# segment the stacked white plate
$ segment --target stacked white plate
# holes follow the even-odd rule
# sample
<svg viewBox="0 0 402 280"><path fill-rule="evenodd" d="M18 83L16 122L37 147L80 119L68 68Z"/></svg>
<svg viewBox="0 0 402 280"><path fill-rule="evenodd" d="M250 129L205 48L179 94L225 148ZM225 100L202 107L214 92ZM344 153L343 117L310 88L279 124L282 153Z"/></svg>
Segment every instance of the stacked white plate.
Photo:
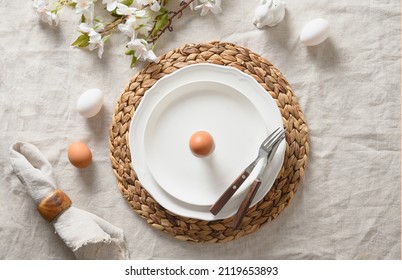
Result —
<svg viewBox="0 0 402 280"><path fill-rule="evenodd" d="M260 143L278 127L282 127L282 117L274 100L252 77L234 68L208 64L195 64L181 69L159 80L146 93L135 113L130 125L130 148L133 167L144 188L165 208L178 215L205 220L211 220L227 218L235 214L248 189L260 169L260 163L219 214L215 216L208 211L211 206L242 171L257 156ZM285 141L283 141L267 170L260 188L250 206L261 200L270 189L282 166L285 152ZM195 131L208 131L214 139L215 148L212 154L202 158L194 156L189 148L189 139Z"/></svg>

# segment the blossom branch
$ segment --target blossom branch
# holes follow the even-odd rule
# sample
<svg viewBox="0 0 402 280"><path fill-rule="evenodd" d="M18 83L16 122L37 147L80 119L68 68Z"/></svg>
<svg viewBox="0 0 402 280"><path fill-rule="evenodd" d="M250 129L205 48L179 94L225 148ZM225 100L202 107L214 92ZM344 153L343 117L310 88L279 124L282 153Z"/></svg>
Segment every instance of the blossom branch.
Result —
<svg viewBox="0 0 402 280"><path fill-rule="evenodd" d="M105 26L99 33L102 37L103 36L107 34L112 31L115 27L122 23L124 24L126 20L127 20L129 16L128 17L127 15L117 19L111 23Z"/></svg>
<svg viewBox="0 0 402 280"><path fill-rule="evenodd" d="M132 61L131 66L134 66L137 60L148 61L157 61L158 59L154 52L156 41L167 31L173 31L172 23L176 19L180 19L185 9L190 6L191 10L196 11L200 11L200 15L204 16L211 12L215 14L221 13L221 0L179 0L179 7L176 11L172 11L166 7L167 0L60 0L33 0L33 6L39 15L41 20L51 25L59 25L59 12L62 8L67 7L73 8L81 20L78 27L79 35L71 45L74 47L89 49L90 51L97 50L100 59L102 56L105 44L112 35L116 28L129 37L130 41L126 45L126 54L132 56ZM95 17L95 5L100 3L106 6L106 11L113 17L113 21L103 21L102 17Z"/></svg>
<svg viewBox="0 0 402 280"><path fill-rule="evenodd" d="M181 1L180 4L181 8L179 10L175 11L170 11L169 14L171 16L169 16L167 24L162 29L158 31L156 35L152 36L150 40L149 38L147 41L149 43L155 44L155 43L167 29L168 30L171 32L173 31L172 24L173 20L177 15L179 20L183 13L183 10L187 8L194 0L189 0L191 1ZM155 29L156 23L156 22L155 20L154 27Z"/></svg>

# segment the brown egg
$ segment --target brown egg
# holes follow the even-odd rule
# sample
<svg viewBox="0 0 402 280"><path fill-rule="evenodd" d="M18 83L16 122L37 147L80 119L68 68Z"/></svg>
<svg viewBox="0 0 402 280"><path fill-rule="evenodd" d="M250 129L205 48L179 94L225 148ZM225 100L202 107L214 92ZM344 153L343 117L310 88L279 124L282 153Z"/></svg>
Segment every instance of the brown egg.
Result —
<svg viewBox="0 0 402 280"><path fill-rule="evenodd" d="M68 156L69 160L75 167L80 168L84 168L90 165L92 161L92 154L90 150L87 145L81 142L75 142L71 144L70 144L68 148Z"/></svg>
<svg viewBox="0 0 402 280"><path fill-rule="evenodd" d="M208 132L204 131L196 131L191 137L189 141L189 145L190 149L195 156L199 157L203 157L207 156L213 152L215 145L214 146L214 141L212 137Z"/></svg>

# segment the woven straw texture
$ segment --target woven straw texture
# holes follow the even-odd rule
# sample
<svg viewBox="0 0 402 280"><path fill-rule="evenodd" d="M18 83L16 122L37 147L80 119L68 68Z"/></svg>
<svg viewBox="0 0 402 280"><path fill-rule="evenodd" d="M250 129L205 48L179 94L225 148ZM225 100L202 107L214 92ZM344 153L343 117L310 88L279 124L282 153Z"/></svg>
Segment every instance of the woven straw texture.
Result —
<svg viewBox="0 0 402 280"><path fill-rule="evenodd" d="M249 50L231 43L219 42L212 42L203 44L188 44L162 55L159 62L150 64L132 78L124 90L117 102L110 129L110 156L114 172L118 182L119 189L135 211L141 216L154 228L165 232L180 240L198 242L221 243L237 239L245 235L255 232L263 225L276 218L291 201L303 177L309 154L308 128L303 114L289 84L277 68L265 59ZM231 226L232 218L214 221L206 221L182 217L170 212L157 203L143 187L131 165L131 159L129 147L129 126L136 109L147 90L159 79L183 67L197 63L212 63L236 68L252 76L275 100L280 110L286 132L286 139L287 143L283 166L273 186L264 199L248 210L239 230L234 230Z"/></svg>

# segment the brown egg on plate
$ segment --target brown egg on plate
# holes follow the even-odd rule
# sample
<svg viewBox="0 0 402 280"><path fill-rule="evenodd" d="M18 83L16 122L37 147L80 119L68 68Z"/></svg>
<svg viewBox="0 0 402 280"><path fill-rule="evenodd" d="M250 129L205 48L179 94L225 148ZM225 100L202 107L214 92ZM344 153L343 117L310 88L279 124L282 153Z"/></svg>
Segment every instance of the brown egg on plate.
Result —
<svg viewBox="0 0 402 280"><path fill-rule="evenodd" d="M89 166L91 164L92 160L92 154L90 150L86 144L81 142L75 142L71 144L70 144L68 148L68 158L72 165L73 165L78 168L85 168Z"/></svg>
<svg viewBox="0 0 402 280"><path fill-rule="evenodd" d="M213 151L215 147L214 141L212 137L208 132L204 131L198 131L194 133L193 133L189 141L189 147L191 151L195 156L200 157L204 157L210 155Z"/></svg>

